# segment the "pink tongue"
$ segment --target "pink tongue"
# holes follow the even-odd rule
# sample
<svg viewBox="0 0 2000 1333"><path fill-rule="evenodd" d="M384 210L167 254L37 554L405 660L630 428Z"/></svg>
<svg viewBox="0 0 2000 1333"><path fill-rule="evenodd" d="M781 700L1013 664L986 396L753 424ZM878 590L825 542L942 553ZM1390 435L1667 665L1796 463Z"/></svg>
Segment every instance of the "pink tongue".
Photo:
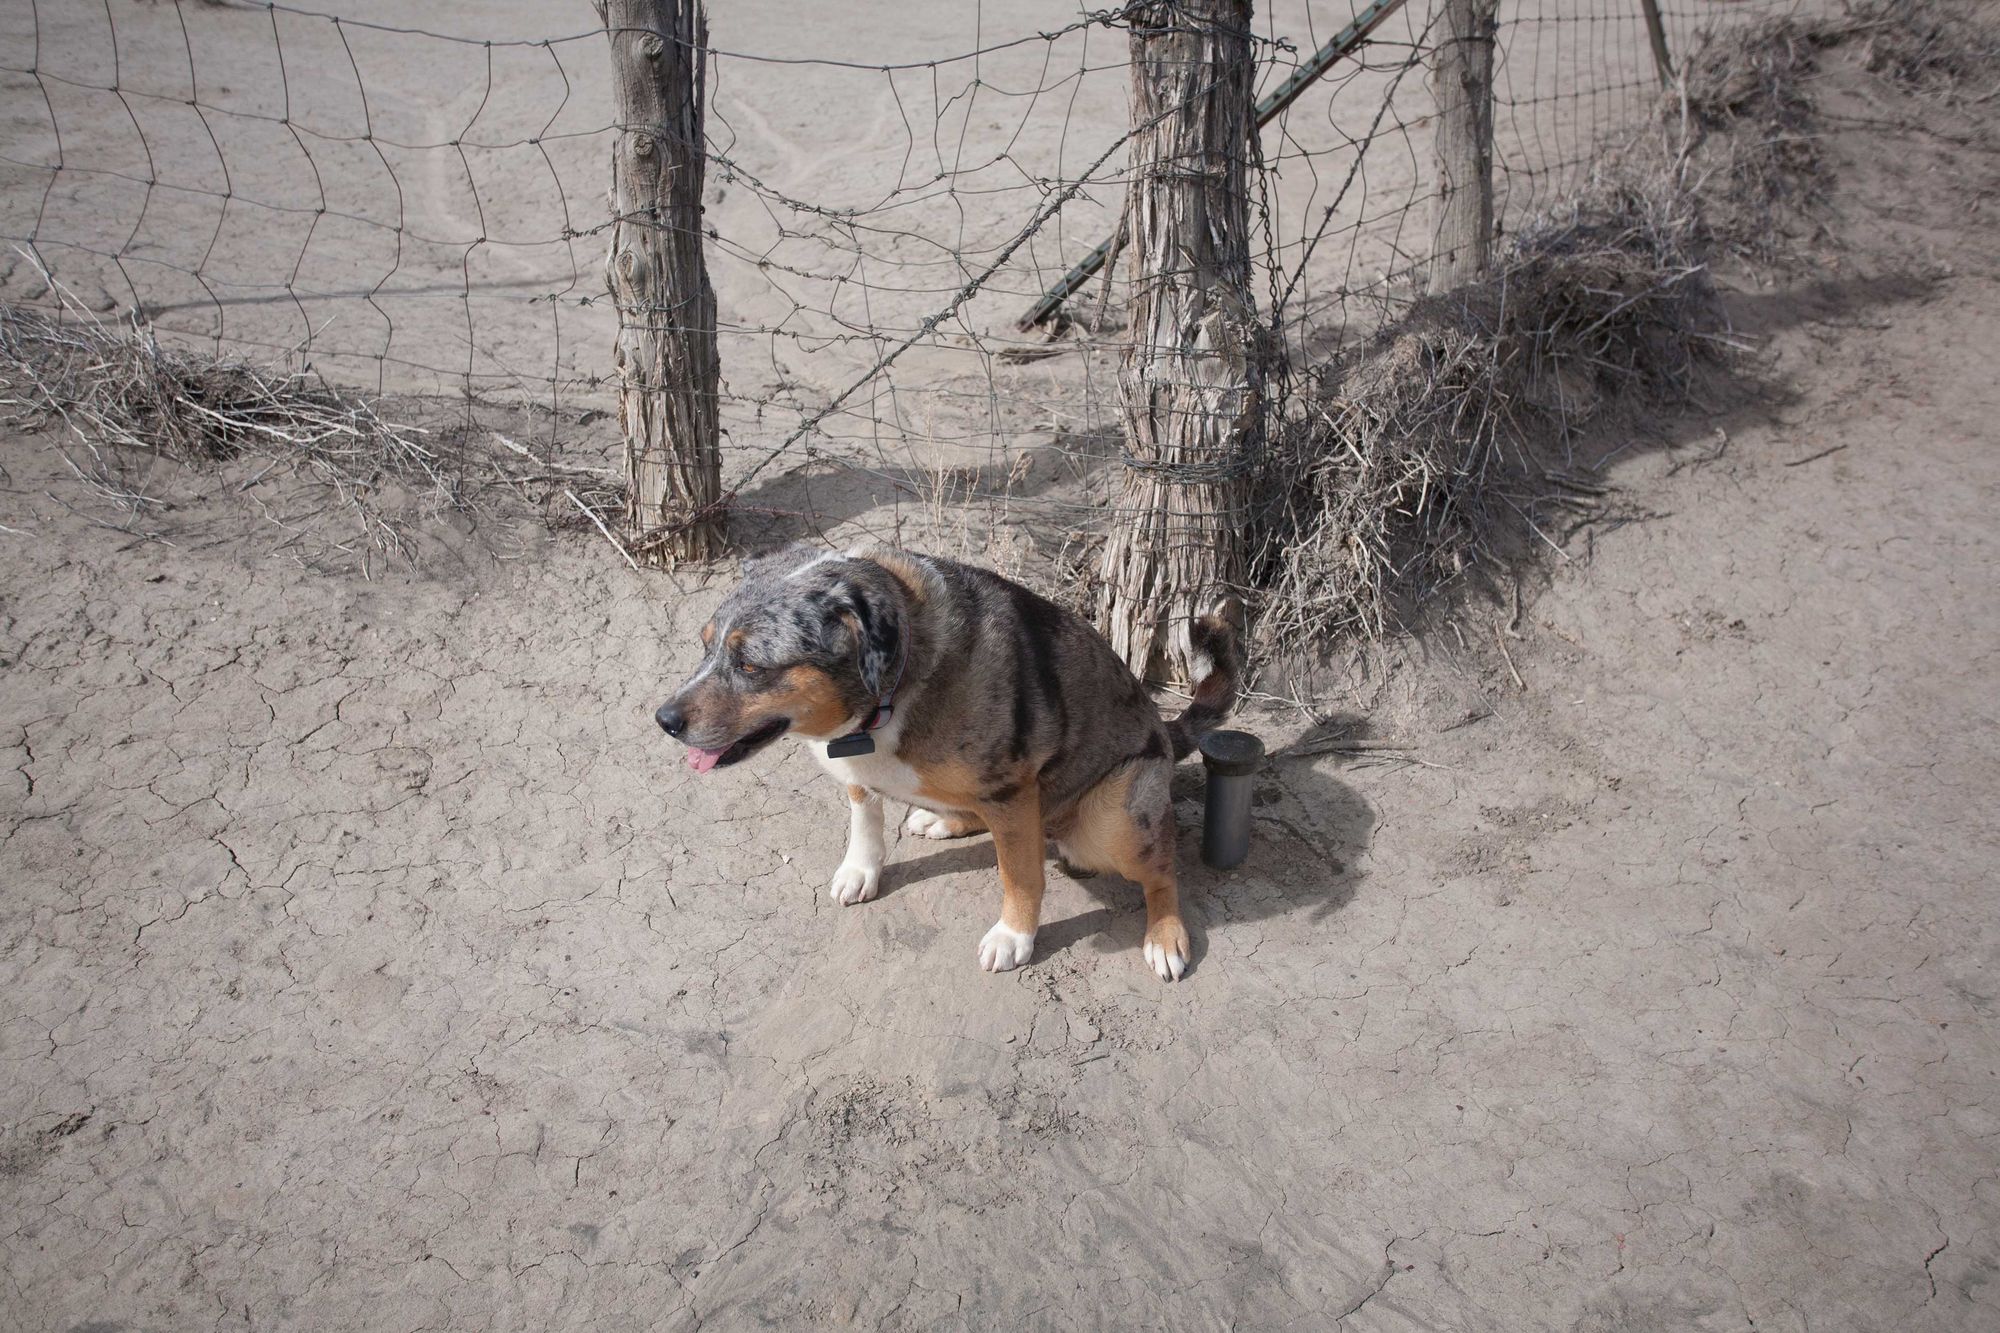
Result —
<svg viewBox="0 0 2000 1333"><path fill-rule="evenodd" d="M690 747L688 755L688 765L698 773L706 773L716 766L724 751Z"/></svg>

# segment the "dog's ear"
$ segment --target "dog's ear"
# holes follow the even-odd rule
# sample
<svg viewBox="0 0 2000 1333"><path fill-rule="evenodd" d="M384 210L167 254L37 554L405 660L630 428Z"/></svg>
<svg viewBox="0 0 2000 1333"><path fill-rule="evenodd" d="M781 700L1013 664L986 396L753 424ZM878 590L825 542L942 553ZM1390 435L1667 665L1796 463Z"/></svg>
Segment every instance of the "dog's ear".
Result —
<svg viewBox="0 0 2000 1333"><path fill-rule="evenodd" d="M877 699L896 687L903 640L902 616L898 600L887 586L876 586L877 581L864 576L843 579L840 588L841 615L854 634L862 686Z"/></svg>

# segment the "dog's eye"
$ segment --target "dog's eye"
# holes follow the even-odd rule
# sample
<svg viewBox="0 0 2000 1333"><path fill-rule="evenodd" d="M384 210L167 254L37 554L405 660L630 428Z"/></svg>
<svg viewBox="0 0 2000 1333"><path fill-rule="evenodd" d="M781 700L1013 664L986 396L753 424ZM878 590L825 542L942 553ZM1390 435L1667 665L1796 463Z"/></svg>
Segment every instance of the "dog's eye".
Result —
<svg viewBox="0 0 2000 1333"><path fill-rule="evenodd" d="M736 666L736 670L742 675L748 677L754 677L759 674L760 668L754 664L747 661L739 661Z"/></svg>

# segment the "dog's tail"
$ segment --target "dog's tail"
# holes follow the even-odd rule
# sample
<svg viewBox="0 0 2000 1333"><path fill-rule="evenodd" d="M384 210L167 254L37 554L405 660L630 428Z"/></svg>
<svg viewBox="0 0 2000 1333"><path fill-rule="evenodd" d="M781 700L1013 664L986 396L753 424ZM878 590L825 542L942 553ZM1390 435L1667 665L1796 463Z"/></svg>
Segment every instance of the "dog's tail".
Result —
<svg viewBox="0 0 2000 1333"><path fill-rule="evenodd" d="M1201 736L1214 729L1232 712L1243 684L1245 662L1242 630L1244 614L1241 602L1232 596L1223 598L1209 613L1196 617L1189 628L1195 679L1192 701L1180 715L1167 723L1174 756L1177 761L1192 755Z"/></svg>

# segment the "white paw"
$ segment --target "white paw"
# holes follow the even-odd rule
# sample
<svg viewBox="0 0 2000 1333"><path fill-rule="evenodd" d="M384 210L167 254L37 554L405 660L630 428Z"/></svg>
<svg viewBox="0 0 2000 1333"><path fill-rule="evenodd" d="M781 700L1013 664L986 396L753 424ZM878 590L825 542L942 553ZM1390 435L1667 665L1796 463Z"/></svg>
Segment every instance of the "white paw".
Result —
<svg viewBox="0 0 2000 1333"><path fill-rule="evenodd" d="M1146 963L1162 981L1172 982L1180 980L1186 969L1186 960L1183 954L1169 947L1162 947L1149 940L1143 944L1142 952Z"/></svg>
<svg viewBox="0 0 2000 1333"><path fill-rule="evenodd" d="M914 807L903 825L904 832L910 835L935 840L949 839L957 835L957 831L949 818L920 807Z"/></svg>
<svg viewBox="0 0 2000 1333"><path fill-rule="evenodd" d="M848 862L841 865L833 877L829 890L830 898L843 905L851 905L870 900L876 896L880 883L881 867Z"/></svg>
<svg viewBox="0 0 2000 1333"><path fill-rule="evenodd" d="M1016 931L997 921L983 937L979 949L979 959L982 969L991 972L1010 971L1028 962L1032 956L1035 938L1035 934Z"/></svg>

